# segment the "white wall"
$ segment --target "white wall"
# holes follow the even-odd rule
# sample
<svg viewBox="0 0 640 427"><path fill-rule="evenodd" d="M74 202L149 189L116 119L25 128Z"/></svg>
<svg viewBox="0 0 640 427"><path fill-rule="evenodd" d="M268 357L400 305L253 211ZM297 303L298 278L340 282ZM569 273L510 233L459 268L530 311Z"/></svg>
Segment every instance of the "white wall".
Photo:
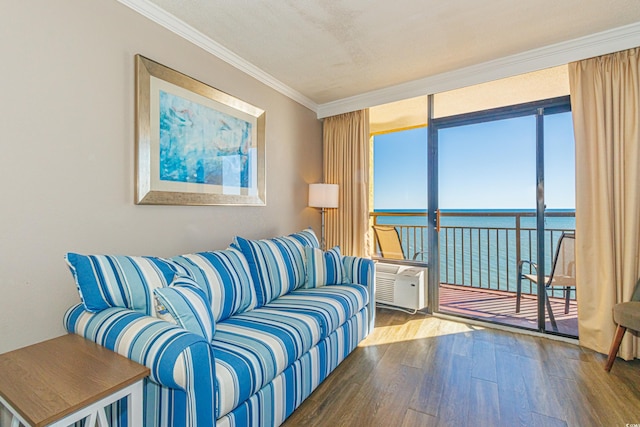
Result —
<svg viewBox="0 0 640 427"><path fill-rule="evenodd" d="M312 112L115 1L93 0L37 1L3 2L0 18L0 198L0 348L2 352L63 334L62 315L68 307L79 301L75 286L63 259L66 252L126 254L168 256L195 251L226 248L233 236L266 237L295 231L310 225L319 230L319 213L306 207L307 183L321 180L321 124ZM267 207L233 207L139 206L134 204L134 55L138 53L266 110L267 172Z"/></svg>

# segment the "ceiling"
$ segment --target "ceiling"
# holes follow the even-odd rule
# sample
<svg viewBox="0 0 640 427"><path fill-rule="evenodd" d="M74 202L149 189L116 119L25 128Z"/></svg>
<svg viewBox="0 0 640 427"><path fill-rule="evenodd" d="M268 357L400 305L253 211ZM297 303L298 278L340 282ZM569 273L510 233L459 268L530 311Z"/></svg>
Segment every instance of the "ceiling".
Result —
<svg viewBox="0 0 640 427"><path fill-rule="evenodd" d="M526 1L502 0L401 0L397 1L341 0L118 0L148 16L156 14L156 21L193 40L199 37L208 39L228 62L239 62L252 74L259 73L274 86L298 96L309 106L320 106L432 77L561 43L617 28L640 23L640 0L548 0Z"/></svg>

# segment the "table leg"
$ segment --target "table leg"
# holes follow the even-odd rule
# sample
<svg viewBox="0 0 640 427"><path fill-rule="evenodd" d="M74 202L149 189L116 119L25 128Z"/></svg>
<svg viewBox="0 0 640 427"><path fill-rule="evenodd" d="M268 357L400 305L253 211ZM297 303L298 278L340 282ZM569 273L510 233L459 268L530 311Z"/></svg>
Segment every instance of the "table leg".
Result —
<svg viewBox="0 0 640 427"><path fill-rule="evenodd" d="M28 426L27 422L22 418L19 413L0 396L0 406L4 407L8 411L11 416L11 427Z"/></svg>
<svg viewBox="0 0 640 427"><path fill-rule="evenodd" d="M139 381L138 383L134 384L128 399L128 403L129 407L128 413L129 421L128 426L143 426L143 381Z"/></svg>

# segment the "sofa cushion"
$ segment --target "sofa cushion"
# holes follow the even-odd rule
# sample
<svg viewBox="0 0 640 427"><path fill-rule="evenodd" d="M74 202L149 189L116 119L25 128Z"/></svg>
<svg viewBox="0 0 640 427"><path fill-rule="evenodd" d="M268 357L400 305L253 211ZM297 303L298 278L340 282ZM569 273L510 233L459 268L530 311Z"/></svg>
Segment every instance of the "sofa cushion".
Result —
<svg viewBox="0 0 640 427"><path fill-rule="evenodd" d="M154 293L158 303L158 312L159 318L162 313L162 308L166 309L175 323L179 325L185 329L202 336L210 342L215 331L215 325L210 303L204 291L191 279L187 277L179 276L167 287L154 289Z"/></svg>
<svg viewBox="0 0 640 427"><path fill-rule="evenodd" d="M150 315L155 315L155 308L153 290L157 288L166 286L171 283L176 274L190 275L185 269L171 261L155 257L141 256L95 255L82 255L75 253L68 253L65 258L77 285L80 296L87 311L95 312L112 307L128 308Z"/></svg>
<svg viewBox="0 0 640 427"><path fill-rule="evenodd" d="M204 290L211 305L215 322L223 320L238 312L252 309L256 303L255 290L246 259L239 251L232 249L188 254L172 258L172 260L186 268L199 286Z"/></svg>
<svg viewBox="0 0 640 427"><path fill-rule="evenodd" d="M320 342L267 385L228 414L217 420L216 427L263 426L273 426L280 425L357 346L366 334L367 310L362 310L329 336ZM321 412L311 412L306 421L289 422L290 425L333 426L333 425L350 426L370 425L356 420L344 421L339 424L326 422L320 414L330 411L332 406L348 405L353 403L335 399L329 399L328 406L320 408ZM358 377L352 377L353 381L358 381ZM376 425L387 425L383 421Z"/></svg>
<svg viewBox="0 0 640 427"><path fill-rule="evenodd" d="M305 282L305 268L304 247L300 241L289 236L284 236L276 238L261 240L250 240L240 237L235 237L233 245L238 247L246 257L256 290L257 308L270 301L299 287Z"/></svg>
<svg viewBox="0 0 640 427"><path fill-rule="evenodd" d="M323 251L319 248L305 247L306 263L306 281L304 285L305 288L314 288L329 285L343 284L345 275L340 248L337 246L327 251Z"/></svg>
<svg viewBox="0 0 640 427"><path fill-rule="evenodd" d="M215 365L218 417L223 416L258 391L321 340L320 325L316 322L317 317L303 312L280 311L273 309L258 308L249 312L238 314L218 324L212 343L216 360Z"/></svg>
<svg viewBox="0 0 640 427"><path fill-rule="evenodd" d="M314 318L321 328L321 339L323 339L339 327L346 321L366 306L368 302L368 292L365 286L357 284L344 284L340 285L331 285L313 289L298 289L269 303L264 309L279 312L286 312L307 315Z"/></svg>

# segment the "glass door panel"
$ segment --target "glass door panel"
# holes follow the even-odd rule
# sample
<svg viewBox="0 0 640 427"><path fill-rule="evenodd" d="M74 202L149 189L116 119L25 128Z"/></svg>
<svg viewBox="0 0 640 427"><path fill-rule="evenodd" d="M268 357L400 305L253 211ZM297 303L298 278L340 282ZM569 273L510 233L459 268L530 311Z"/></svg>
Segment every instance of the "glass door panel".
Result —
<svg viewBox="0 0 640 427"><path fill-rule="evenodd" d="M555 262L554 276L557 283L568 284L575 284L575 253L571 237L575 235L575 147L571 112L563 112L544 116L544 188L546 209L544 219L545 251L545 270L547 275L551 274ZM574 337L578 337L576 288L572 286L566 287L559 286L547 290L553 318L553 323L549 312L545 314L545 330ZM564 233L563 248L557 248Z"/></svg>
<svg viewBox="0 0 640 427"><path fill-rule="evenodd" d="M427 202L428 194L427 159L427 127L418 128L380 134L373 137L373 173L375 182L373 188L373 201L372 226L395 227L402 249L399 258L409 261L427 262L428 252ZM375 239L375 253L385 256L379 246L381 242Z"/></svg>
<svg viewBox="0 0 640 427"><path fill-rule="evenodd" d="M522 310L516 314L517 268L521 245L529 246L531 235L535 236L536 180L536 117L529 115L438 129L438 185L440 220L439 246L440 264L439 311L537 330L537 305L535 293L528 289L521 297ZM523 233L532 223L534 227ZM523 236L528 240L521 242Z"/></svg>

